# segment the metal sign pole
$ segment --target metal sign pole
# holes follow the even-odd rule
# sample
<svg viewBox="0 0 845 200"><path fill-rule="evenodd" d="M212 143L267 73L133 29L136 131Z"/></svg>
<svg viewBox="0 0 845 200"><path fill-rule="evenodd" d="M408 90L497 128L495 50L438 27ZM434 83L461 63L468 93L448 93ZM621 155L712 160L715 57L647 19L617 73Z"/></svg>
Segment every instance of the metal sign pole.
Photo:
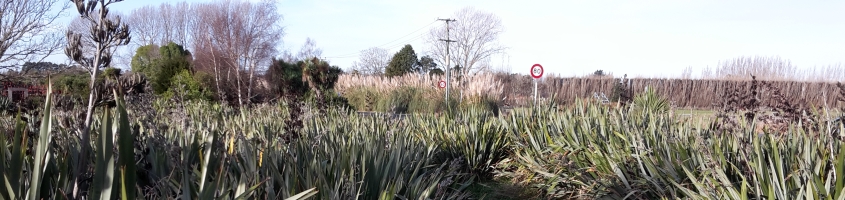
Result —
<svg viewBox="0 0 845 200"><path fill-rule="evenodd" d="M538 88L538 80L543 77L542 76L544 72L543 66L539 64L535 64L531 67L530 74L534 80L534 102L535 108L538 108L539 101Z"/></svg>
<svg viewBox="0 0 845 200"><path fill-rule="evenodd" d="M538 104L538 88L537 90L538 86L537 79L534 79L534 103L536 107Z"/></svg>

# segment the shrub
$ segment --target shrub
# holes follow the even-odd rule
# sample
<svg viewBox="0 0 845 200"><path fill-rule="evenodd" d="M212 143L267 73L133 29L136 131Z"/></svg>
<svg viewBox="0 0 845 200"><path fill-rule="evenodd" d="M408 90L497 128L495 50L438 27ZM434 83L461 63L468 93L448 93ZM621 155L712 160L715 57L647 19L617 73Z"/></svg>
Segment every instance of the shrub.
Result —
<svg viewBox="0 0 845 200"><path fill-rule="evenodd" d="M631 91L629 91L630 85L628 85L628 78L624 77L620 79L619 78L619 82L615 82L613 86L612 93L610 99L610 101L627 103L631 100L630 95Z"/></svg>
<svg viewBox="0 0 845 200"><path fill-rule="evenodd" d="M667 99L660 96L652 89L648 89L643 93L635 97L633 103L633 107L634 113L648 113L663 114L669 111L670 107L669 103Z"/></svg>
<svg viewBox="0 0 845 200"><path fill-rule="evenodd" d="M166 98L170 98L176 95L183 100L211 100L213 96L212 93L203 83L207 82L210 77L209 75L202 73L198 73L193 75L187 70L182 70L181 72L173 76L171 80L171 89L164 93L163 96Z"/></svg>
<svg viewBox="0 0 845 200"><path fill-rule="evenodd" d="M403 86L390 91L387 95L381 96L382 98L377 101L376 110L377 111L396 113L429 113L442 112L447 110L446 104L444 101L443 96L434 89L411 87L413 86ZM450 97L450 107L454 108L458 107L457 99L453 96Z"/></svg>
<svg viewBox="0 0 845 200"><path fill-rule="evenodd" d="M115 80L119 77L121 76L122 72L121 72L122 70L118 68L110 67L104 69L102 74L101 75L108 79Z"/></svg>
<svg viewBox="0 0 845 200"><path fill-rule="evenodd" d="M90 89L88 88L89 84L90 76L83 74L61 74L56 77L54 83L54 87L58 90L62 91L63 94L72 96L77 97L87 97Z"/></svg>
<svg viewBox="0 0 845 200"><path fill-rule="evenodd" d="M467 101L461 106L465 109L474 110L481 110L486 111L491 113L495 116L499 116L500 112L499 107L500 101L493 97L485 96L480 96L476 97L473 97Z"/></svg>
<svg viewBox="0 0 845 200"><path fill-rule="evenodd" d="M144 74L150 81L155 94L164 94L172 89L172 79L184 70L192 71L190 60L190 52L179 45L171 42L164 46L160 47L153 45L142 46L138 48L131 64L132 70ZM204 87L204 85L199 85Z"/></svg>
<svg viewBox="0 0 845 200"><path fill-rule="evenodd" d="M343 95L347 98L350 105L355 108L359 111L376 111L377 109L378 100L383 98L382 94L381 94L373 88L369 87L361 86L353 89L347 90L349 91Z"/></svg>
<svg viewBox="0 0 845 200"><path fill-rule="evenodd" d="M415 97L417 92L416 88L410 87L400 87L395 90L391 91L387 97L380 100L378 104L378 110L381 111L395 113L408 113L411 104L411 100Z"/></svg>

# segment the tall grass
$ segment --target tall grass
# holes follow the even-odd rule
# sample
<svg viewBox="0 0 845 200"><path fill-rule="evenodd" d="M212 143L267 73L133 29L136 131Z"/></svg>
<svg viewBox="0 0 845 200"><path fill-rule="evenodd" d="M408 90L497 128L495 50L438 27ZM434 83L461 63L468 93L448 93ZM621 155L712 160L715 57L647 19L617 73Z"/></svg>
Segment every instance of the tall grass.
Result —
<svg viewBox="0 0 845 200"><path fill-rule="evenodd" d="M426 88L437 89L438 94L442 94L445 90L437 88L439 80L445 80L443 76L432 76L413 74L409 74L398 77L389 78L380 76L369 76L345 74L340 77L336 86L336 90L344 95L352 89L362 87L369 87L381 92L387 92L395 90L401 87ZM492 74L481 74L464 78L463 84L459 84L458 79L453 77L451 84L452 95L458 96L462 92L465 97L481 96L500 97L502 93L503 84Z"/></svg>
<svg viewBox="0 0 845 200"><path fill-rule="evenodd" d="M744 56L726 60L721 62L714 68L707 68L702 71L701 79L743 80L747 80L751 75L756 76L759 80L776 81L791 81L814 82L833 82L842 81L845 76L845 69L839 64L823 66L805 67L800 68L789 61L780 57L774 56Z"/></svg>
<svg viewBox="0 0 845 200"><path fill-rule="evenodd" d="M401 113L426 113L441 112L459 107L481 107L498 113L503 87L492 74L482 74L470 77L470 81L461 84L455 79L453 83L448 105L445 99L445 90L436 86L442 77L436 76L426 76L414 74L410 74L399 77L389 78L377 76L341 75L336 88L342 95L348 99L350 104L359 111L371 111Z"/></svg>

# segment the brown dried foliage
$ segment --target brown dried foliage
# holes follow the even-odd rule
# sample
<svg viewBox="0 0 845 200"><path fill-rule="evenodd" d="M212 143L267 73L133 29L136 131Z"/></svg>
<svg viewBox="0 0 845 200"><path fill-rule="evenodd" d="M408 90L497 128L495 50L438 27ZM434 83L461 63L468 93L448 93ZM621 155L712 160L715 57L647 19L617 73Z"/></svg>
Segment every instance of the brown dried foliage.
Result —
<svg viewBox="0 0 845 200"><path fill-rule="evenodd" d="M685 79L651 78L632 78L629 87L629 93L635 95L643 92L647 86L659 95L667 98L677 108L717 108L722 105L724 100L728 100L732 103L741 104L746 103L743 97L747 96L741 91L748 91L753 81L747 80L707 80ZM584 99L593 97L593 93L603 93L609 97L613 92L613 86L620 80L611 78L599 77L571 77L565 78L549 76L540 81L539 88L540 97L548 97L554 94L557 102L567 104L574 102L578 98ZM838 89L835 83L819 82L773 81L765 81L768 86L779 88L784 98L791 102L800 102L815 106L833 106L837 98ZM502 74L497 74L495 78L503 84L502 96L507 98L504 103L511 105L518 106L526 104L533 94L533 81L529 76ZM730 95L733 99L724 99L725 91L741 92L737 95Z"/></svg>
<svg viewBox="0 0 845 200"><path fill-rule="evenodd" d="M726 87L726 89L720 97L721 101L716 107L718 108L716 115L717 119L710 127L720 133L731 132L738 130L740 123L745 123L747 125L757 122L758 132L778 132L785 133L790 125L801 121L802 129L815 132L819 130L818 121L815 121L815 113L810 110L811 104L806 101L807 98L788 98L778 86L777 82L773 81L758 81L754 76L749 83L734 82L735 86ZM746 120L741 122L738 117L741 116Z"/></svg>
<svg viewBox="0 0 845 200"><path fill-rule="evenodd" d="M837 82L836 86L839 88L839 95L837 99L837 100L840 105L839 105L841 112L845 113L845 84L840 83L842 82Z"/></svg>

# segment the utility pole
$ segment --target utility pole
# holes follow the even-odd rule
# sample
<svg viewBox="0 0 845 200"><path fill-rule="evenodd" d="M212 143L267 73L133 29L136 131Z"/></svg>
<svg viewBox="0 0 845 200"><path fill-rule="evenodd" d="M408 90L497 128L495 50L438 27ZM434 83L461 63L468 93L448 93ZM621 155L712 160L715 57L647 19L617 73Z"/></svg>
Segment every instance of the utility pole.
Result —
<svg viewBox="0 0 845 200"><path fill-rule="evenodd" d="M451 69L450 62L449 47L451 42L457 42L450 39L449 28L449 24L450 22L454 22L457 20L453 19L447 19L449 18L445 19L437 19L440 21L445 21L446 25L446 39L440 39L438 40L446 42L446 64L445 68L446 74L446 87L445 100L447 108L451 108L449 106L449 101L448 96L449 98L450 82L450 67Z"/></svg>

